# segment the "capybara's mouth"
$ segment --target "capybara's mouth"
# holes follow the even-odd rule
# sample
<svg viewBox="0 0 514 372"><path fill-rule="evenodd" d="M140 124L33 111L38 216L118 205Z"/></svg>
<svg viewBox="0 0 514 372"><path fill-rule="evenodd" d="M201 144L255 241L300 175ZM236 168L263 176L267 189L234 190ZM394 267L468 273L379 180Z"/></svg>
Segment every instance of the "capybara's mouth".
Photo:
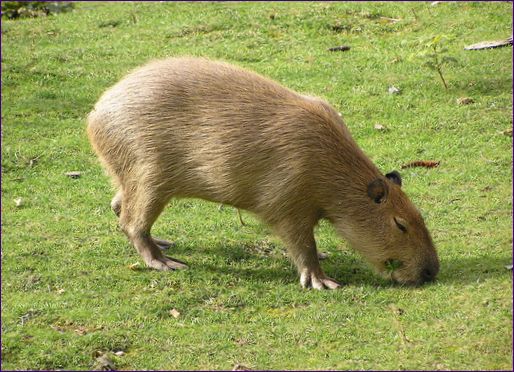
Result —
<svg viewBox="0 0 514 372"><path fill-rule="evenodd" d="M389 259L383 263L381 271L382 276L400 285L412 287L417 287L422 285L427 282L435 281L435 275L428 269L423 270L421 273L417 273L413 276L407 271L405 265L399 260L393 259Z"/></svg>
<svg viewBox="0 0 514 372"><path fill-rule="evenodd" d="M401 277L398 272L404 264L399 260L395 259L390 259L383 262L381 269L380 270L380 271L383 277L397 283L401 283L402 282Z"/></svg>
<svg viewBox="0 0 514 372"><path fill-rule="evenodd" d="M390 273L389 274L389 278L395 283L401 286L410 287L418 287L431 282L435 280L436 279L431 279L429 280L425 277L422 274L421 276L416 278L402 277L401 273L398 271Z"/></svg>

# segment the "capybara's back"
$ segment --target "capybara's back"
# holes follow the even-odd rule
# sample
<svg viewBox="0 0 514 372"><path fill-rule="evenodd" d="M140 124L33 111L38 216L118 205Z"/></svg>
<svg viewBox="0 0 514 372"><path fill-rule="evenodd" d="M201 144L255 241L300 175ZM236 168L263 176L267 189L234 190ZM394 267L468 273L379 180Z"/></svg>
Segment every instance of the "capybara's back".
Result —
<svg viewBox="0 0 514 372"><path fill-rule="evenodd" d="M111 205L120 218L120 225L150 267L166 270L185 267L183 263L163 256L158 248L167 242L150 237L151 226L171 197L195 197L227 204L254 212L274 228L284 241L300 272L303 285L319 288L338 286L336 282L326 277L319 267L312 229L320 218L327 218L381 271L387 260L399 260L406 263L405 274L398 270L396 279L400 281L419 282L435 276L437 256L420 216L397 185L399 176L383 176L354 142L336 111L322 100L298 94L262 76L225 63L196 58L172 58L149 63L131 73L102 95L88 119L88 134L95 150L112 176L119 190ZM415 249L383 253L384 239L396 239L389 229L373 232L379 235L374 240L362 236L371 233L365 229L377 224L368 220L389 218L381 211L374 211L385 194L392 200L399 199L396 206L390 205L397 213L401 208L402 220L409 218L416 232Z"/></svg>
<svg viewBox="0 0 514 372"><path fill-rule="evenodd" d="M132 73L104 94L89 117L88 131L93 144L111 172L121 185L129 181L128 174L137 183L147 177L153 180L155 187L160 187L165 198L171 196L192 196L229 204L264 214L275 203L272 199L289 194L285 190L309 181L306 160L312 160L312 149L319 150L319 138L323 133L317 122L321 114L329 121L334 114L319 101L307 99L263 77L227 64L203 59L178 58L154 62Z"/></svg>

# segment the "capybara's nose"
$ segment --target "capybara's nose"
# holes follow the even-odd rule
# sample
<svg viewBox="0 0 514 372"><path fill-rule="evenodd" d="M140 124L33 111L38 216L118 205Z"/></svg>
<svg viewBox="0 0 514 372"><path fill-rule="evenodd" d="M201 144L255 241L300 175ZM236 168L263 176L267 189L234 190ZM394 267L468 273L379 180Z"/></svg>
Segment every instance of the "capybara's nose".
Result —
<svg viewBox="0 0 514 372"><path fill-rule="evenodd" d="M435 279L438 272L438 269L435 267L425 267L421 273L421 282L424 283L429 282L433 282Z"/></svg>
<svg viewBox="0 0 514 372"><path fill-rule="evenodd" d="M421 277L420 279L421 283L429 282L433 282L435 279L439 271L439 261L436 255L435 255L425 263L425 267L423 269L421 273Z"/></svg>
<svg viewBox="0 0 514 372"><path fill-rule="evenodd" d="M422 276L423 282L429 282L434 280L435 278L435 276L432 270L428 269L424 269L422 273Z"/></svg>

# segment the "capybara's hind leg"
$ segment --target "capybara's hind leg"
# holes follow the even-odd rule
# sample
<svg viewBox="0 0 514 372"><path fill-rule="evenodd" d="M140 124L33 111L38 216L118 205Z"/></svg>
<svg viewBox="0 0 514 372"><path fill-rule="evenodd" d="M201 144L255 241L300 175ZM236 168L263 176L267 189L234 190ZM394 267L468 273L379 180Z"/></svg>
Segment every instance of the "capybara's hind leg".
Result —
<svg viewBox="0 0 514 372"><path fill-rule="evenodd" d="M120 225L124 232L135 247L145 262L147 266L159 270L171 270L187 268L184 263L170 258L163 255L159 247L151 236L150 231L153 224L161 212L167 200L155 192L152 192L152 188L140 182L137 188L132 193L125 191L123 198L123 206L120 217Z"/></svg>
<svg viewBox="0 0 514 372"><path fill-rule="evenodd" d="M120 187L120 189L113 198L111 202L111 208L116 215L116 216L120 217L123 201L123 193L121 189ZM173 243L163 239L157 238L153 238L153 240L160 250L165 250L169 248L175 244Z"/></svg>
<svg viewBox="0 0 514 372"><path fill-rule="evenodd" d="M290 257L296 266L300 276L300 282L303 288L328 289L334 289L341 286L334 280L326 276L320 266L313 231L313 226L306 226L307 224L298 223L298 221L284 221L275 226L276 230L284 242L288 251Z"/></svg>

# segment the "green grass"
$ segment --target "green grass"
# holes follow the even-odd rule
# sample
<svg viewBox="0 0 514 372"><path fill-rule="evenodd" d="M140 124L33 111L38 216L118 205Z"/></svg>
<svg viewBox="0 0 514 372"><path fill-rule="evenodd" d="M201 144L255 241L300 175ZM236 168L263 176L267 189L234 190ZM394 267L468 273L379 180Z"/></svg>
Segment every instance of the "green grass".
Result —
<svg viewBox="0 0 514 372"><path fill-rule="evenodd" d="M512 27L510 3L388 3L153 3L77 3L74 12L39 18L2 22L2 369L91 369L95 363L94 352L125 351L125 356L111 356L118 369L231 369L237 364L254 369L512 369L512 272L503 267L512 262L512 138L501 133L512 126L512 48L471 52L462 50L466 44L509 37ZM176 240L173 255L190 263L189 271L159 272L144 269L140 258L119 230L109 205L113 192L88 143L85 133L85 117L102 92L130 70L150 59L185 54L224 59L269 76L298 91L321 96L341 111L356 140L385 173L413 160L441 160L436 169L413 168L402 171L406 191L423 212L440 254L441 268L438 282L419 288L401 288L381 279L323 222L316 233L320 250L331 255L322 264L328 274L346 285L338 291L302 291L293 268L284 255L282 243L265 226L244 212L247 227L240 226L234 209L196 200L172 201L154 227L155 235ZM443 32L454 37L446 46L459 63L443 70L450 89L445 90L437 74L410 57L419 51L418 39ZM327 52L328 46L351 45L349 52ZM74 169L83 173L80 179L70 179L63 174ZM457 105L459 97L473 97L474 104ZM402 95L389 95L389 85L400 87ZM391 129L383 133L372 128L378 122ZM178 319L169 314L172 308L180 312ZM382 17L396 18L401 21L392 24ZM16 198L22 198L22 207L15 206ZM141 269L128 269L136 262Z"/></svg>

